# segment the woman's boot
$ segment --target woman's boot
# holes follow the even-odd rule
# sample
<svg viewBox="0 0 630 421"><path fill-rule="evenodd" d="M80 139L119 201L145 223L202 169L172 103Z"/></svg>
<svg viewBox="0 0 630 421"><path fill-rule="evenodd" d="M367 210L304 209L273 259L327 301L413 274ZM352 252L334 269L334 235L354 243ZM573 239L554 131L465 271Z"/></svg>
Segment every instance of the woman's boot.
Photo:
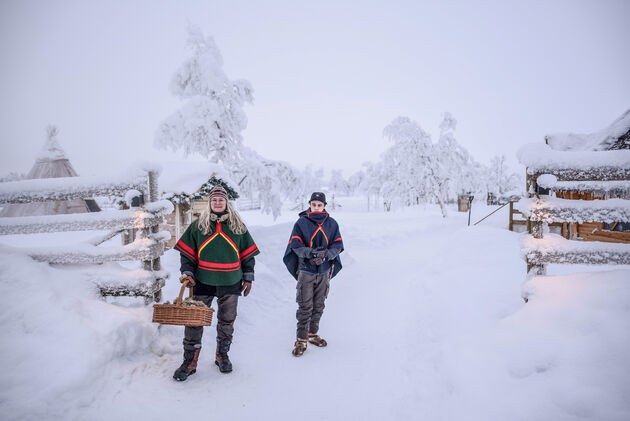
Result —
<svg viewBox="0 0 630 421"><path fill-rule="evenodd" d="M230 348L231 342L224 340L222 341L217 341L217 346L215 364L218 366L221 373L228 373L232 371L232 364L229 358L228 353Z"/></svg>
<svg viewBox="0 0 630 421"><path fill-rule="evenodd" d="M201 348L201 344L197 345L184 345L184 360L181 366L174 372L173 377L176 380L180 381L184 381L191 375L195 373Z"/></svg>

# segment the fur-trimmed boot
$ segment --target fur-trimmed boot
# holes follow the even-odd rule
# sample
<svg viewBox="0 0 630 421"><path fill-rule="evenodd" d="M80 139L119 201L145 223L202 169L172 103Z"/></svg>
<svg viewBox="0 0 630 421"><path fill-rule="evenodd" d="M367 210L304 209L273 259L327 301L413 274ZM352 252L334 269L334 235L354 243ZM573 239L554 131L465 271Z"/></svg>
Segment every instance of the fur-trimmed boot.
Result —
<svg viewBox="0 0 630 421"><path fill-rule="evenodd" d="M308 337L308 342L318 347L323 347L327 346L327 341L316 334L310 334L309 332Z"/></svg>
<svg viewBox="0 0 630 421"><path fill-rule="evenodd" d="M184 381L191 375L195 373L201 348L201 346L196 347L192 345L184 345L184 360L182 364L173 374L173 378L178 381Z"/></svg>
<svg viewBox="0 0 630 421"><path fill-rule="evenodd" d="M215 364L218 366L221 373L228 373L232 371L232 364L229 358L228 353L230 348L231 342L227 341L220 341L222 342L217 341L217 345L216 354Z"/></svg>
<svg viewBox="0 0 630 421"><path fill-rule="evenodd" d="M297 357L302 356L305 351L307 348L307 344L308 344L307 340L301 339L299 339L295 341L294 348L292 352L293 355Z"/></svg>

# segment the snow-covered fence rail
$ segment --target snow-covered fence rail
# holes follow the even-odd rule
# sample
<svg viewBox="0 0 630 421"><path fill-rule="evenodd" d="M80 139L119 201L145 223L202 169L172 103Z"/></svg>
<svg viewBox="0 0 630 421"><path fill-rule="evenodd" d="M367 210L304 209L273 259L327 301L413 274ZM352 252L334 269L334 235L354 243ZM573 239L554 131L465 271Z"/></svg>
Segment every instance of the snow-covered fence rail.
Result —
<svg viewBox="0 0 630 421"><path fill-rule="evenodd" d="M522 251L529 265L537 266L549 264L630 264L630 244L622 244L598 242L587 242L567 240L561 236L552 234L547 234L541 239L537 239L530 236L526 237L522 244Z"/></svg>
<svg viewBox="0 0 630 421"><path fill-rule="evenodd" d="M599 200L591 200L587 201L579 200L570 200L551 197L546 197L542 196L538 198L524 198L517 202L516 206L523 215L531 221L547 223L556 222L576 222L580 223L590 221L612 222L619 221L630 221L630 200L619 199Z"/></svg>
<svg viewBox="0 0 630 421"><path fill-rule="evenodd" d="M24 234L71 231L104 230L111 229L125 230L130 229L139 229L146 226L151 227L160 224L164 213L168 211L172 205L167 201L155 202L156 206L151 212L144 209L112 210L81 214L46 215L42 216L0 218L0 235L15 234Z"/></svg>
<svg viewBox="0 0 630 421"><path fill-rule="evenodd" d="M170 233L158 231L164 215L174 211L170 201L157 201L157 173L150 171L141 173L135 172L116 177L80 177L28 180L4 183L0 183L0 203L23 203L90 198L95 195L134 196L141 195L143 199L136 202L142 205L125 210L114 210L90 213L6 218L0 218L0 235L60 232L64 231L109 230L109 232L85 243L67 246L32 247L25 251L35 260L57 264L83 264L98 265L83 269L89 279L95 282L103 295L116 295L144 296L147 303L151 299L157 301L161 300L161 290L169 273L161 270L160 257L164 251L164 242L170 238ZM117 235L131 230L138 233L133 241L121 246L97 246ZM103 265L124 261L142 261L142 268L133 270L117 267L101 270Z"/></svg>
<svg viewBox="0 0 630 421"><path fill-rule="evenodd" d="M60 200L69 200L75 198L88 198L98 196L123 196L128 190L137 190L145 195L149 193L149 187L146 173L138 172L132 172L120 176L108 178L102 176L82 177L61 177L57 178L25 180L0 183L0 203L25 203Z"/></svg>

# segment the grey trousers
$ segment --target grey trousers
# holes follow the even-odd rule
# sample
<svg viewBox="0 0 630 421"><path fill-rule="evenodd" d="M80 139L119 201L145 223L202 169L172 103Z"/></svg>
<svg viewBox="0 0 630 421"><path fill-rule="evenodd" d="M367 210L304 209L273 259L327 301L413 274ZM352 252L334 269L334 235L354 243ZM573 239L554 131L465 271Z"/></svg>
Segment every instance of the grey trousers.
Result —
<svg viewBox="0 0 630 421"><path fill-rule="evenodd" d="M312 274L303 272L299 272L296 289L296 300L298 304L298 309L296 313L297 323L297 339L306 339L309 333L316 334L319 329L319 323L325 307L325 302L329 290L330 282L328 273L318 274Z"/></svg>
<svg viewBox="0 0 630 421"><path fill-rule="evenodd" d="M234 330L234 324L237 314L238 295L225 295L218 299L217 324L217 342L231 344ZM185 326L183 345L185 349L200 348L203 334L203 327L199 326ZM199 301L203 301L207 306L211 306L214 296L204 295L196 295L192 298Z"/></svg>

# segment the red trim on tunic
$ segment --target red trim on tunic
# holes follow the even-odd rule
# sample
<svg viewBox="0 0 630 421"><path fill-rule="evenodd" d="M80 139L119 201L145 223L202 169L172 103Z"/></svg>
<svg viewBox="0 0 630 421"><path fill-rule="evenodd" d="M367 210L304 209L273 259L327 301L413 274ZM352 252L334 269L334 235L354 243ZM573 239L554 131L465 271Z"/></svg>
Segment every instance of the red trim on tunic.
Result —
<svg viewBox="0 0 630 421"><path fill-rule="evenodd" d="M199 266L199 269L208 271L217 272L229 272L238 270L240 268L228 269L222 269L206 268L202 266Z"/></svg>
<svg viewBox="0 0 630 421"><path fill-rule="evenodd" d="M251 251L251 252L247 254L242 256L240 259L241 261L245 260L253 255L257 252L259 251L257 247L256 249Z"/></svg>
<svg viewBox="0 0 630 421"><path fill-rule="evenodd" d="M340 237L336 239L332 242L342 241L342 238Z"/></svg>
<svg viewBox="0 0 630 421"><path fill-rule="evenodd" d="M206 268L227 269L231 269L235 270L239 268L240 266L240 262L226 263L219 263L203 261L199 260L199 266L203 266Z"/></svg>
<svg viewBox="0 0 630 421"><path fill-rule="evenodd" d="M252 246L240 253L239 252L239 257L241 260L243 259L245 255L249 254L258 250L256 244L253 244Z"/></svg>
<svg viewBox="0 0 630 421"><path fill-rule="evenodd" d="M175 247L176 248L182 252L196 261L199 259L195 256L195 255L194 251L188 246L180 240L179 240Z"/></svg>
<svg viewBox="0 0 630 421"><path fill-rule="evenodd" d="M325 238L328 245L329 241L327 236L322 228L322 225L320 224L317 229L312 236L310 240L310 247L314 246L313 245L313 240L318 231L321 231Z"/></svg>

